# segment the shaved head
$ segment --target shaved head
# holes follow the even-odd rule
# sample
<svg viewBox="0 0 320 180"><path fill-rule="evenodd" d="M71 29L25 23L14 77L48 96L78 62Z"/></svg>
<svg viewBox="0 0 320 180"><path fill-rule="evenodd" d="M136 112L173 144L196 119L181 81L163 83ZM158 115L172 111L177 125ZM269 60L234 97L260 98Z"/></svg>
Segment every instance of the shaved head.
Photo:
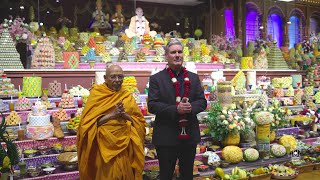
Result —
<svg viewBox="0 0 320 180"><path fill-rule="evenodd" d="M110 64L112 65L107 66L106 71L106 75L104 76L105 80L105 84L111 89L115 91L119 91L121 88L124 76L122 68L119 66L114 64Z"/></svg>

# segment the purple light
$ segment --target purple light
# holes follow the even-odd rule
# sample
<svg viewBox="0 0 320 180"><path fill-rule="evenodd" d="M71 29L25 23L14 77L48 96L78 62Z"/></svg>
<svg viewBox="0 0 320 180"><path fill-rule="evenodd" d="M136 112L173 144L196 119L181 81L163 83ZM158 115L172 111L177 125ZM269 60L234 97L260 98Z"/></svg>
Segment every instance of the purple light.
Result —
<svg viewBox="0 0 320 180"><path fill-rule="evenodd" d="M259 20L258 13L255 11L251 11L247 13L246 20L246 44L250 41L255 41L255 39L259 37Z"/></svg>
<svg viewBox="0 0 320 180"><path fill-rule="evenodd" d="M317 35L320 31L319 23L317 19L317 18L312 17L311 19L310 17L310 32L309 32L310 34L313 30Z"/></svg>
<svg viewBox="0 0 320 180"><path fill-rule="evenodd" d="M289 48L291 48L295 46L293 45L300 42L300 27L299 29L300 22L299 18L296 16L291 16L289 20L291 23L290 22L288 30L289 38Z"/></svg>
<svg viewBox="0 0 320 180"><path fill-rule="evenodd" d="M224 11L225 17L225 32L227 39L236 39L234 38L235 34L234 29L234 25L233 14L232 9L225 9L225 13Z"/></svg>
<svg viewBox="0 0 320 180"><path fill-rule="evenodd" d="M282 21L281 17L277 14L270 14L268 18L268 31L267 33L272 35L272 39L277 41L277 45L279 48L282 44L283 35L282 32Z"/></svg>

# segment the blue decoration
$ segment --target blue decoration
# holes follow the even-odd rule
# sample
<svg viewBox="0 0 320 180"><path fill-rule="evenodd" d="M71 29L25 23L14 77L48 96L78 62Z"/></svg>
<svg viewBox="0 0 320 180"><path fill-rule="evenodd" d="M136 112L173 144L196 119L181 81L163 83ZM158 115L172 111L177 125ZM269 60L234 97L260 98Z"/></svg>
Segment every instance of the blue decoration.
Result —
<svg viewBox="0 0 320 180"><path fill-rule="evenodd" d="M89 49L89 50L86 55L86 57L87 61L92 60L90 61L94 60L95 62L95 53L94 49Z"/></svg>

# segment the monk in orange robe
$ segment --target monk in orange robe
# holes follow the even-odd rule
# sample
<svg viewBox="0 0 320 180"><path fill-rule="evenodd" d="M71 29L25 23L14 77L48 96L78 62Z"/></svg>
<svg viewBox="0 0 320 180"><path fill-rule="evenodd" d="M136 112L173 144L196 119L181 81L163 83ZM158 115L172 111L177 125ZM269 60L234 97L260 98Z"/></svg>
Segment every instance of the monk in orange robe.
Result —
<svg viewBox="0 0 320 180"><path fill-rule="evenodd" d="M144 147L145 129L146 123L142 114L131 93L121 87L124 77L123 72L121 67L116 65L112 65L106 69L105 83L100 85L96 85L92 88L86 105L83 112L77 136L78 157L79 171L80 179L87 180L95 179L110 180L141 180L144 166Z"/></svg>

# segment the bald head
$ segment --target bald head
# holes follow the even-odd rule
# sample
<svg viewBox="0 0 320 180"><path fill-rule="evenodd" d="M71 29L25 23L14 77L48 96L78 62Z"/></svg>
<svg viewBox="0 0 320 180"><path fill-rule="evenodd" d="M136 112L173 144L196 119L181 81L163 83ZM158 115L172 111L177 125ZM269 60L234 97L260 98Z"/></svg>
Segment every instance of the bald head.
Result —
<svg viewBox="0 0 320 180"><path fill-rule="evenodd" d="M114 64L112 64L106 67L106 76L107 76L111 73L109 72L117 71L121 71L123 74L123 72L122 68L118 65Z"/></svg>
<svg viewBox="0 0 320 180"><path fill-rule="evenodd" d="M121 88L121 87L123 80L124 76L122 68L120 66L112 64L106 68L106 75L104 76L106 85L111 89L115 91L119 91Z"/></svg>

